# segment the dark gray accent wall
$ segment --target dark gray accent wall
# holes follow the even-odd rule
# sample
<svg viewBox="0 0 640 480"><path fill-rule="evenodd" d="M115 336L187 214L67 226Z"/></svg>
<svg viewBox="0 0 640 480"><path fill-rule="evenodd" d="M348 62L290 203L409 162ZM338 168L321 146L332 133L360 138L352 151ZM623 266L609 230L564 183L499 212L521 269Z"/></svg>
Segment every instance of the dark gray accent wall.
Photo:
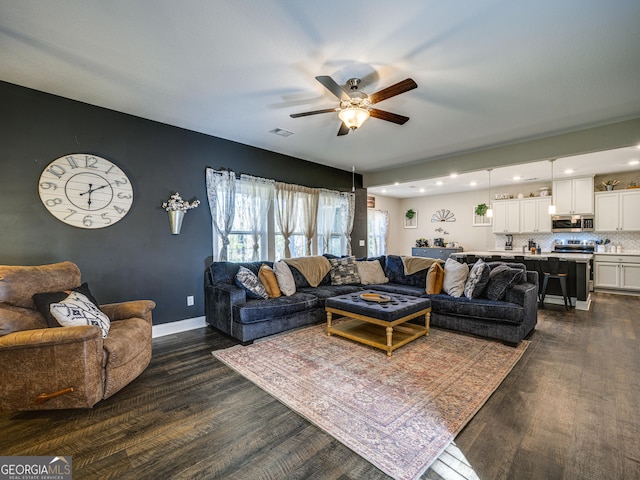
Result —
<svg viewBox="0 0 640 480"><path fill-rule="evenodd" d="M351 172L341 170L75 101L6 83L0 82L0 229L0 264L17 265L36 265L68 260L78 264L93 293L101 304L136 299L153 299L157 304L153 323L158 324L204 315L203 272L211 260L211 217L206 199L205 167L229 168L235 171L302 185L349 191L353 182ZM121 167L133 182L134 202L131 210L121 221L110 227L95 230L81 229L64 224L49 214L40 201L37 184L43 169L53 160L66 154L84 152L104 157ZM197 198L203 203L186 214L181 235L171 235L167 215L160 205L176 190L187 200ZM360 239L366 239L366 191L362 189L362 176L356 175L356 215L352 237L355 256L364 256L367 248L358 246ZM195 307L186 307L186 295L195 295Z"/></svg>

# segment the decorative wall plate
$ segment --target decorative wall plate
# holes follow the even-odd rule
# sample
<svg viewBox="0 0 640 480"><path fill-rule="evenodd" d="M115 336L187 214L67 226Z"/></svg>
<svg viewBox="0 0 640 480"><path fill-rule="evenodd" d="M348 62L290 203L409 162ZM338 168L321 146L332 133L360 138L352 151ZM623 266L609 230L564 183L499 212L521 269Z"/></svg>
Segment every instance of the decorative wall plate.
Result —
<svg viewBox="0 0 640 480"><path fill-rule="evenodd" d="M432 223L445 222L455 222L456 220L455 215L450 210L446 209L442 209L435 212L432 216L431 221Z"/></svg>

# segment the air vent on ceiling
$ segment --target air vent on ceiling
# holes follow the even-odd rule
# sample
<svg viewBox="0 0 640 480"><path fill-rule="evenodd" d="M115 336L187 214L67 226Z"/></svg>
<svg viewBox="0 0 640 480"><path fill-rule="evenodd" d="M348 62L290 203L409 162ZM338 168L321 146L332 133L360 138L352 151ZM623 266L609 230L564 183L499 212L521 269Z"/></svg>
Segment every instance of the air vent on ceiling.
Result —
<svg viewBox="0 0 640 480"><path fill-rule="evenodd" d="M276 128L272 130L269 132L283 137L287 137L292 135L295 133L294 132L284 129L280 128Z"/></svg>

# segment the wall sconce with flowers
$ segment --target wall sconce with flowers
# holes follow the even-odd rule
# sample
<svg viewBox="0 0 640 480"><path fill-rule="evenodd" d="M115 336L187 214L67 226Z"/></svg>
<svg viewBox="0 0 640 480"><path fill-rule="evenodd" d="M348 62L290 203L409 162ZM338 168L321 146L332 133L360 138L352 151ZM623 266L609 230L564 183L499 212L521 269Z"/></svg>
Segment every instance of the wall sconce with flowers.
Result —
<svg viewBox="0 0 640 480"><path fill-rule="evenodd" d="M167 211L169 218L171 233L175 235L180 234L181 227L185 212L190 209L196 208L201 203L197 199L192 202L184 201L178 192L177 192L171 196L168 201L163 203L162 207Z"/></svg>

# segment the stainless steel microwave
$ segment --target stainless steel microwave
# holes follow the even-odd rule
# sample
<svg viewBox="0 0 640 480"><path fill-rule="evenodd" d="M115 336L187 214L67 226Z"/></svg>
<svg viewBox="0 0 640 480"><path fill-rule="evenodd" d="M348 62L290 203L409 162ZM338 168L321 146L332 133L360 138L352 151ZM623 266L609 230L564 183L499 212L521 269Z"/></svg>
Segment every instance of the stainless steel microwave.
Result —
<svg viewBox="0 0 640 480"><path fill-rule="evenodd" d="M594 231L594 217L590 215L554 215L552 218L552 232L565 232L569 233L588 232Z"/></svg>

